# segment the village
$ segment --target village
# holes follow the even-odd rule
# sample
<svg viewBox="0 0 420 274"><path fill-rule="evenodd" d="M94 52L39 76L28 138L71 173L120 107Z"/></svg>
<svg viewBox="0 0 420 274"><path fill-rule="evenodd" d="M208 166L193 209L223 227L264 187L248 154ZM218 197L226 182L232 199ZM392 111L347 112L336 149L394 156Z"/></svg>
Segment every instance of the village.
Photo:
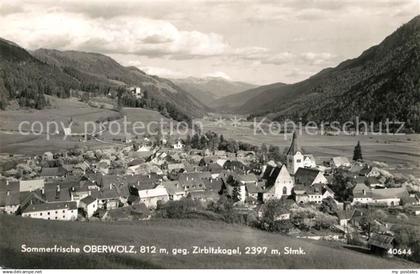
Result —
<svg viewBox="0 0 420 274"><path fill-rule="evenodd" d="M204 218L248 225L268 231L282 233L298 238L333 241L364 247L372 252L384 255L407 255L420 251L410 245L419 241L410 232L394 225L400 223L418 222L420 213L420 192L409 181L398 179L386 169L363 162L361 143L357 143L352 161L339 155L321 163L317 162L315 156L304 152L298 135L293 132L289 148L282 154L277 147L258 147L241 144L210 132L200 136L196 135L170 141L164 136L145 137L124 145L93 150L77 148L57 153L47 152L34 157L27 157L4 169L0 182L0 208L3 213L22 217L48 220L94 222L107 222L141 220L146 221L152 218Z"/></svg>

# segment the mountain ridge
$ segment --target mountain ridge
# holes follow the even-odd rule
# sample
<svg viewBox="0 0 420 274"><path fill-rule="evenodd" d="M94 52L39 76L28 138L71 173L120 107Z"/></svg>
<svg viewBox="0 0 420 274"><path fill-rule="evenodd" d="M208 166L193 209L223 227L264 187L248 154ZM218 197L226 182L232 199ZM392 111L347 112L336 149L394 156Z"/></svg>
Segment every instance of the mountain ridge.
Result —
<svg viewBox="0 0 420 274"><path fill-rule="evenodd" d="M337 120L342 121L355 120L355 113L362 119L377 122L382 121L388 118L408 122L409 127L420 130L419 120L420 106L420 15L400 27L380 43L362 52L358 57L344 61L334 68L327 68L303 81L288 85L275 85L260 87L266 90L249 99L243 104L227 110L252 116L267 116L273 120L298 119L320 121L324 120L331 121Z"/></svg>
<svg viewBox="0 0 420 274"><path fill-rule="evenodd" d="M95 93L100 92L104 94L125 85L134 85L139 86L149 94L152 101L152 105L160 111L167 110L177 118L184 120L202 116L206 111L206 107L196 99L167 79L149 75L136 68L123 66L110 57L99 53L75 51L74 50L64 51L53 49L39 49L30 52L10 41L0 38L0 107L5 108L10 100L18 100L20 106L37 108L42 109L46 104L43 94L52 95L65 98L70 96L70 90L81 90Z"/></svg>
<svg viewBox="0 0 420 274"><path fill-rule="evenodd" d="M214 101L225 97L230 95L239 93L248 89L256 87L256 85L239 81L233 81L220 77L214 77L210 76L202 78L194 77L190 77L178 79L172 79L170 80L196 98L204 104L210 106Z"/></svg>

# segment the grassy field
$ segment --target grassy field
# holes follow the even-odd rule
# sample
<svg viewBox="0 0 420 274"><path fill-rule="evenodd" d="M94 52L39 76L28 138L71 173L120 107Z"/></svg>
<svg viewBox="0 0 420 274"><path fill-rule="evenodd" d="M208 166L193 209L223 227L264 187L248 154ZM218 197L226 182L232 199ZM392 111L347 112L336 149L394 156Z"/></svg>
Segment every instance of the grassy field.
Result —
<svg viewBox="0 0 420 274"><path fill-rule="evenodd" d="M46 123L54 121L58 123L62 122L67 127L71 118L73 121L72 128L72 132L83 132L84 126L84 122L91 121L95 121L101 118L116 116L118 113L114 111L104 109L94 108L84 103L79 101L75 98L67 99L62 99L49 96L51 106L42 110L29 109L25 110L16 110L0 111L0 130L17 130L19 125L23 121L28 121L32 123L39 120L46 128ZM24 124L23 130L28 130L31 128ZM39 127L35 127L35 131L39 129Z"/></svg>
<svg viewBox="0 0 420 274"><path fill-rule="evenodd" d="M27 121L31 123L39 121L46 127L47 122L55 121L58 123L62 122L66 127L71 119L74 121L71 127L73 133L79 133L84 132L84 123L97 120L111 118L118 116L118 112L110 110L97 108L92 107L75 99L62 99L50 97L51 107L43 110L12 110L0 112L0 153L23 154L38 154L47 151L58 151L71 148L80 145L91 147L101 147L113 144L100 142L93 140L81 143L79 137L68 137L65 141L62 136L56 136L50 135L50 140L46 140L46 132L40 135L22 135L17 132L19 124L23 121ZM123 110L127 117L127 121L132 122L142 121L146 125L152 121L159 122L162 120L169 121L158 112L139 108L135 109L127 108ZM113 137L120 137L123 135L115 136L111 136L108 131L104 131L102 138L105 140L112 141ZM122 127L123 120L121 119L114 122ZM25 133L31 128L26 125L23 129ZM38 126L34 128L38 132Z"/></svg>
<svg viewBox="0 0 420 274"><path fill-rule="evenodd" d="M379 161L388 164L390 169L414 175L420 178L420 134L400 135L368 135L352 136L342 135L338 136L312 135L303 134L299 136L301 144L306 153L314 154L316 161L320 163L324 160L328 160L332 157L337 156L345 156L351 159L357 141L361 142L363 154L364 158L369 161ZM225 120L223 127L219 127L214 121L203 120L204 130L211 130L222 134L227 138L231 138L258 145L265 144L280 146L282 150L288 147L291 141L291 133L285 137L283 134L277 135L271 135L255 134L251 126L253 122L243 122L239 125L233 127L230 120Z"/></svg>
<svg viewBox="0 0 420 274"><path fill-rule="evenodd" d="M397 259L386 259L362 253L341 247L328 245L317 242L300 240L276 234L264 232L247 227L211 221L195 220L154 220L131 223L97 223L65 222L36 220L4 215L0 217L0 233L2 237L0 244L0 263L1 267L24 268L414 268L420 265ZM22 244L32 247L43 247L55 245L81 247L86 244L118 244L139 246L145 245L168 249L168 254L143 255L138 254L110 255L100 254L96 255L88 254L63 255L57 254L24 254L19 251ZM195 245L229 248L251 246L265 246L269 248L283 249L284 247L301 248L305 251L307 255L247 255L243 254L239 256L217 255L172 255L172 248L190 248Z"/></svg>

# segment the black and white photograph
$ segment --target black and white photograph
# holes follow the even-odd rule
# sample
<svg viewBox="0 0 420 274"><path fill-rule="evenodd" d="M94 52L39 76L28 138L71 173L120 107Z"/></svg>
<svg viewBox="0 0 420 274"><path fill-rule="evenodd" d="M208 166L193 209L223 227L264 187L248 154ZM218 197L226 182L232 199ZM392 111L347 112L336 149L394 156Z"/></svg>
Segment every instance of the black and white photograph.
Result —
<svg viewBox="0 0 420 274"><path fill-rule="evenodd" d="M2 274L55 273L59 270L88 273L106 270L136 272L157 269L219 271L272 269L280 274L300 269L306 273L336 272L340 269L363 273L420 274L420 0L0 0L0 269Z"/></svg>

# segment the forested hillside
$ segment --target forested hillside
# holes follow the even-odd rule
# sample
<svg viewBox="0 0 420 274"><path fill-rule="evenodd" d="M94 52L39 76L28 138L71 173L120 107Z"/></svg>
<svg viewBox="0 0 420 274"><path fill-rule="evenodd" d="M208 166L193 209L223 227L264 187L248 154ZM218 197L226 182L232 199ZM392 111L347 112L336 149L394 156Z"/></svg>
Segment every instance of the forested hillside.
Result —
<svg viewBox="0 0 420 274"><path fill-rule="evenodd" d="M31 54L11 41L0 39L0 108L5 109L11 100L16 100L20 107L27 107L41 109L48 105L44 94L65 98L70 96L72 90L85 92L93 96L105 96L112 92L117 93L131 86L139 86L145 94L145 101L140 101L128 94L124 94L123 100L118 101L126 106L142 107L157 110L176 120L189 120L194 117L201 116L205 111L205 107L193 97L168 80L148 75L136 68L122 66L109 57L101 54L72 51L64 51L41 49Z"/></svg>

